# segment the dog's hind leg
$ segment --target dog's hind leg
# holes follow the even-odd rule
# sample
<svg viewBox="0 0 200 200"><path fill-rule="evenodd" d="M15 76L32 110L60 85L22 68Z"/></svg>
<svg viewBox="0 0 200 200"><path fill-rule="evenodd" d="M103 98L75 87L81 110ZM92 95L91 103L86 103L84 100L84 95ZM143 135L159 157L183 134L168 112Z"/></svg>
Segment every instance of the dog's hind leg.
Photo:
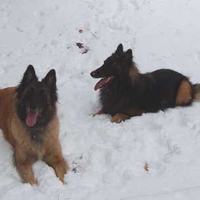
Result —
<svg viewBox="0 0 200 200"><path fill-rule="evenodd" d="M192 87L194 87L194 101L200 101L200 84L196 84Z"/></svg>
<svg viewBox="0 0 200 200"><path fill-rule="evenodd" d="M176 101L176 105L179 106L186 106L191 104L192 100L192 93L193 89L192 86L193 88L192 84L188 81L190 80L183 80L180 84L177 92Z"/></svg>

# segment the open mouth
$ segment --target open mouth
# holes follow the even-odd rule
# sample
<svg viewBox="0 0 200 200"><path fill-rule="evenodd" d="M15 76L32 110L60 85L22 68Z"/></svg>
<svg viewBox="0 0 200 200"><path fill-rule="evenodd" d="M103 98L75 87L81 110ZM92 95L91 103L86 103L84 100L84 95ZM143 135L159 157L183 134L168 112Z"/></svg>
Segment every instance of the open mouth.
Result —
<svg viewBox="0 0 200 200"><path fill-rule="evenodd" d="M114 78L114 76L110 76L112 77L105 77L103 78L99 81L97 83L94 88L94 90L97 90L105 86L106 85L110 84L110 83Z"/></svg>
<svg viewBox="0 0 200 200"><path fill-rule="evenodd" d="M32 127L36 124L37 120L37 118L39 115L39 111L37 110L33 111L29 108L27 108L26 124L28 127Z"/></svg>

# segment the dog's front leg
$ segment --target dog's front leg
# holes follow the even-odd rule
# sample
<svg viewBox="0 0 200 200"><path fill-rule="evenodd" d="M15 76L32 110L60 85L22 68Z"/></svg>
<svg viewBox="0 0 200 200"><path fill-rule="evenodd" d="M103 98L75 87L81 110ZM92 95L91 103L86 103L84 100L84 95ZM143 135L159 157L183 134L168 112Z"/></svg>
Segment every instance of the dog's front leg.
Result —
<svg viewBox="0 0 200 200"><path fill-rule="evenodd" d="M115 114L117 115L112 116L111 122L116 123L121 123L122 121L126 121L125 120L130 118L130 116L126 114L120 113Z"/></svg>
<svg viewBox="0 0 200 200"><path fill-rule="evenodd" d="M121 122L126 120L129 119L134 116L138 116L142 115L143 111L142 110L134 109L130 109L128 110L128 109L126 110L122 113L118 113L113 116L112 117L111 122L117 123L121 123Z"/></svg>
<svg viewBox="0 0 200 200"><path fill-rule="evenodd" d="M29 183L32 185L38 184L37 183L37 181L35 180L32 168L32 166L34 162L34 161L30 159L27 155L23 155L23 153L21 152L16 152L15 157L16 166L19 174L21 178L24 182Z"/></svg>
<svg viewBox="0 0 200 200"><path fill-rule="evenodd" d="M60 144L56 145L54 143L54 146L48 151L43 159L46 163L54 169L57 176L64 184L64 176L67 172L69 168L67 163L63 157L62 154L60 146Z"/></svg>

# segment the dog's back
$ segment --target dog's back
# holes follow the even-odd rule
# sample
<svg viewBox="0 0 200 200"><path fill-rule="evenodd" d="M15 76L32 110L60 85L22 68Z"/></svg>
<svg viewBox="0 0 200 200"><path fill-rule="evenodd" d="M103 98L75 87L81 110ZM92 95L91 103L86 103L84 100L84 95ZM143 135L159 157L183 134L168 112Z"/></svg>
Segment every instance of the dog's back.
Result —
<svg viewBox="0 0 200 200"><path fill-rule="evenodd" d="M140 75L144 78L139 79L139 82L143 83L145 89L143 93L142 97L140 97L141 106L145 112L156 112L159 110L163 110L167 108L174 107L177 105L178 91L181 84L185 82L190 85L190 93L189 91L190 100L186 102L185 103L185 104L189 104L192 102L192 98L193 94L192 85L188 79L188 78L181 74L175 71L167 69L161 69L155 71L151 73ZM185 105L183 101L181 105Z"/></svg>

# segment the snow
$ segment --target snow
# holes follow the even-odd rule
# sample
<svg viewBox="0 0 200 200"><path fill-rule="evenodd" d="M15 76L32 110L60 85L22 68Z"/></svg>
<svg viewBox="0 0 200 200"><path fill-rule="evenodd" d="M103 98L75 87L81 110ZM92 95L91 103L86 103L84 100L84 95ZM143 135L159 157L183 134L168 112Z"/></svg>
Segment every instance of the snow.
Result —
<svg viewBox="0 0 200 200"><path fill-rule="evenodd" d="M67 184L63 185L57 178L53 170L44 163L40 161L34 165L34 173L40 185L32 187L28 184L21 183L20 179L12 162L12 150L1 134L0 139L0 200L20 199L55 200L170 200L195 200L199 198L200 192L200 161L199 157L200 147L200 120L199 116L200 104L195 102L191 107L170 109L165 112L161 112L154 114L145 114L140 117L135 117L120 124L111 124L109 116L104 115L95 117L91 116L100 108L98 102L98 93L93 90L96 80L91 78L89 73L101 65L106 58L114 51L119 43L123 43L125 49L133 49L135 61L141 72L146 72L161 68L168 68L176 70L190 77L192 82L200 82L200 39L199 12L200 4L199 0L182 0L170 1L156 0L152 1L146 0L97 0L36 0L32 1L22 0L18 1L6 0L1 0L0 9L0 58L1 62L0 73L2 88L18 84L28 64L33 64L40 79L52 68L56 69L59 98L58 109L60 121L60 138L64 156L69 163L71 168L65 178ZM83 44L85 49L80 49L75 45L79 42ZM149 171L144 170L145 162L149 167ZM88 52L83 54L86 48Z"/></svg>

